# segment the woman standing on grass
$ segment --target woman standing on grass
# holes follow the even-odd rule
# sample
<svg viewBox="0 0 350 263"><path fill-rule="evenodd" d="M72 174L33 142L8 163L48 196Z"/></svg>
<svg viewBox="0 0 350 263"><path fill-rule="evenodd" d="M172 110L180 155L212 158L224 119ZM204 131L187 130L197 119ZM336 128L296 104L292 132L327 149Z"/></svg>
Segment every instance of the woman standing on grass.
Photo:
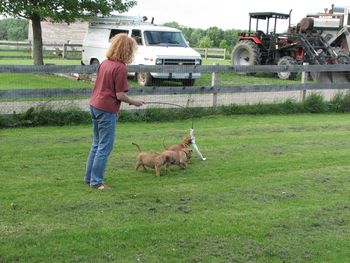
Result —
<svg viewBox="0 0 350 263"><path fill-rule="evenodd" d="M101 63L97 71L97 76L94 88L90 100L90 110L93 126L93 140L86 166L86 174L84 178L84 183L88 184L93 188L103 190L110 188L104 182L105 171L108 159L113 147L115 135L115 131L119 113L121 101L138 107L143 105L144 101L130 98L125 94L128 90L127 71L126 65L132 61L134 53L137 47L136 41L125 34L119 34L112 38L111 43L106 55L108 59Z"/></svg>

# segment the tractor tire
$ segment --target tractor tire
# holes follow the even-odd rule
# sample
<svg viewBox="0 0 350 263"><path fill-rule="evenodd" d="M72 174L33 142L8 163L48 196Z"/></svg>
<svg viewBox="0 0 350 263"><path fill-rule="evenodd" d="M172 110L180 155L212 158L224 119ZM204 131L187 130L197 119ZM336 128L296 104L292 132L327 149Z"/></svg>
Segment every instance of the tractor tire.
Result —
<svg viewBox="0 0 350 263"><path fill-rule="evenodd" d="M339 47L336 47L332 49L337 53L337 59L336 63L339 64L350 64L350 58L348 53L344 50ZM332 76L333 82L349 82L350 80L350 73L348 72L332 72Z"/></svg>
<svg viewBox="0 0 350 263"><path fill-rule="evenodd" d="M255 65L260 65L261 61L261 53L259 48L258 45L251 41L247 40L242 40L237 43L232 52L231 59L231 61L232 65L236 66Z"/></svg>
<svg viewBox="0 0 350 263"><path fill-rule="evenodd" d="M297 65L297 64L296 60L292 57L288 56L283 56L285 57L280 58L277 64L278 66L285 65L283 66L293 65ZM286 80L293 80L296 78L297 72L278 72L277 74L279 78L279 79Z"/></svg>
<svg viewBox="0 0 350 263"><path fill-rule="evenodd" d="M336 53L338 57L337 58L337 64L350 64L350 58L348 53L344 50L339 47L336 47L332 49L336 52Z"/></svg>

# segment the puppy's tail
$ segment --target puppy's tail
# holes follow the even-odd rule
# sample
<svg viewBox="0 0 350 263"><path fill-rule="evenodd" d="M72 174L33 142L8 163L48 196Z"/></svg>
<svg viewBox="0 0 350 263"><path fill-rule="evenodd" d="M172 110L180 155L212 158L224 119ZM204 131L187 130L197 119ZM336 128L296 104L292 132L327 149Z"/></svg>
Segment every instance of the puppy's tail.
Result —
<svg viewBox="0 0 350 263"><path fill-rule="evenodd" d="M133 142L131 143L136 146L138 149L140 153L141 151L140 146L137 144Z"/></svg>

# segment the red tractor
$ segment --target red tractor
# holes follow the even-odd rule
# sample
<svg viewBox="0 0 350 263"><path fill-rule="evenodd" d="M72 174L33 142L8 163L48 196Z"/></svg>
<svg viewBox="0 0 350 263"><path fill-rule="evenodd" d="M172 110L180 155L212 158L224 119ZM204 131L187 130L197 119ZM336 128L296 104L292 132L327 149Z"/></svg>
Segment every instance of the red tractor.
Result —
<svg viewBox="0 0 350 263"><path fill-rule="evenodd" d="M336 50L329 45L318 32L304 32L298 31L298 27L290 27L290 16L291 12L287 14L271 12L257 12L250 13L249 28L248 32L241 32L237 43L233 50L231 60L233 65L294 65L306 62L310 64L339 64L337 63L348 64L350 61L349 56L343 54L339 55ZM280 34L276 33L277 19L289 20L288 32ZM297 73L293 72L278 72L277 74L280 79L294 79ZM259 21L266 20L266 32L259 30ZM256 20L256 27L253 32L252 27L252 19ZM270 19L274 22L271 30L270 28Z"/></svg>

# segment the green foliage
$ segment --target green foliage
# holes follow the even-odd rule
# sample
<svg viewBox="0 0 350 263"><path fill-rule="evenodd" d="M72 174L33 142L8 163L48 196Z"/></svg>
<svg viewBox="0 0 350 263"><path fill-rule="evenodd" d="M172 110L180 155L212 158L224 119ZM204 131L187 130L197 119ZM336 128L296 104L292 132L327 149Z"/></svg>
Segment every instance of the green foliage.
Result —
<svg viewBox="0 0 350 263"><path fill-rule="evenodd" d="M220 29L216 27L211 27L207 29L189 28L185 26L180 25L176 22L168 22L163 25L180 29L183 33L186 39L192 47L218 48L226 48L230 52L231 52L236 43L238 38L238 34L241 30L232 29L226 30Z"/></svg>
<svg viewBox="0 0 350 263"><path fill-rule="evenodd" d="M310 95L306 97L305 101L303 103L304 109L305 107L306 112L315 113L320 113L325 112L328 110L328 106L322 95L318 93L311 93Z"/></svg>
<svg viewBox="0 0 350 263"><path fill-rule="evenodd" d="M195 47L199 47L199 43L202 38L206 35L206 31L202 29L194 29L190 32L192 33L187 35L186 36L191 44Z"/></svg>
<svg viewBox="0 0 350 263"><path fill-rule="evenodd" d="M209 48L213 46L213 41L209 38L211 37L206 36L204 37L199 40L198 47L203 48Z"/></svg>
<svg viewBox="0 0 350 263"><path fill-rule="evenodd" d="M348 90L346 93L340 92L336 94L330 102L330 106L332 111L337 112L349 112L350 110L350 93Z"/></svg>
<svg viewBox="0 0 350 263"><path fill-rule="evenodd" d="M303 112L303 108L301 106L300 108L300 103L294 102L287 100L286 102L279 104L266 104L260 103L252 105L238 105L234 104L229 106L221 106L221 112L225 115L234 115L247 114L251 115L274 114L284 114L299 113Z"/></svg>
<svg viewBox="0 0 350 263"><path fill-rule="evenodd" d="M117 11L124 12L137 3L133 0L120 1L106 0L95 1L91 0L81 1L83 0L73 0L53 1L49 0L35 1L19 0L15 1L9 0L2 0L0 3L0 13L11 16L32 19L34 14L35 15L39 16L41 20L45 18L49 18L56 22L65 22L69 23L74 21L79 18L85 19L92 15L102 14L107 15L113 11Z"/></svg>
<svg viewBox="0 0 350 263"><path fill-rule="evenodd" d="M225 39L224 38L224 31L215 26L216 27L211 27L206 30L206 36L210 39L212 40L212 46L215 47L219 47L221 40Z"/></svg>
<svg viewBox="0 0 350 263"><path fill-rule="evenodd" d="M3 40L11 40L15 41L26 40L28 39L28 20L24 19L19 19L7 18L9 19L4 19L0 20L0 39Z"/></svg>
<svg viewBox="0 0 350 263"><path fill-rule="evenodd" d="M228 47L227 40L224 39L220 41L219 48L223 48L227 49Z"/></svg>
<svg viewBox="0 0 350 263"><path fill-rule="evenodd" d="M14 113L9 116L3 116L0 119L0 128L9 127L37 126L44 126L49 125L54 126L71 125L87 123L91 122L90 118L89 113L75 108L60 110L56 110L46 107L41 106L36 108L32 107L23 113Z"/></svg>

